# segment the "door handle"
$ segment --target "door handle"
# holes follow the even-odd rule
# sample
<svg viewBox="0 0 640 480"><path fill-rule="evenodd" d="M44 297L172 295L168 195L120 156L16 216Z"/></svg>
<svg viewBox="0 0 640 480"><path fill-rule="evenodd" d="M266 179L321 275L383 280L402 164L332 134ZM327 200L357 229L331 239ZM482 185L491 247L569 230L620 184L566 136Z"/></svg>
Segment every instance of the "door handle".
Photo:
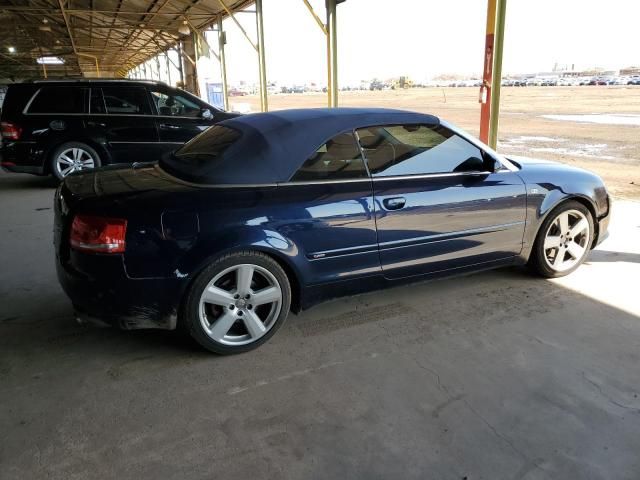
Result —
<svg viewBox="0 0 640 480"><path fill-rule="evenodd" d="M405 205L407 200L403 197L394 197L392 198L388 198L383 200L383 203L385 207L389 210L397 210L402 209Z"/></svg>
<svg viewBox="0 0 640 480"><path fill-rule="evenodd" d="M90 121L86 124L90 127L106 127L106 125L105 123Z"/></svg>
<svg viewBox="0 0 640 480"><path fill-rule="evenodd" d="M161 123L160 126L160 128L165 129L175 130L180 128L181 127L177 125Z"/></svg>

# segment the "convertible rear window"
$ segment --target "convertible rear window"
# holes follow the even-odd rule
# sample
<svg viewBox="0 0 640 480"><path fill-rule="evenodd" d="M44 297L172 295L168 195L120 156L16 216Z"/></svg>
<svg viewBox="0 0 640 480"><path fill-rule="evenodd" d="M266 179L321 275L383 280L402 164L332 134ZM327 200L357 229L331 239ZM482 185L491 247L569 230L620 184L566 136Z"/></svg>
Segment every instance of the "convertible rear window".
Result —
<svg viewBox="0 0 640 480"><path fill-rule="evenodd" d="M161 160L160 165L171 174L185 180L201 183L205 172L210 173L217 163L222 160L224 152L240 138L241 133L234 129L216 124L195 137L169 156Z"/></svg>
<svg viewBox="0 0 640 480"><path fill-rule="evenodd" d="M365 178L367 174L360 150L352 133L343 133L334 137L317 149L313 156L310 157L294 175L291 179L293 181L312 181L335 180Z"/></svg>

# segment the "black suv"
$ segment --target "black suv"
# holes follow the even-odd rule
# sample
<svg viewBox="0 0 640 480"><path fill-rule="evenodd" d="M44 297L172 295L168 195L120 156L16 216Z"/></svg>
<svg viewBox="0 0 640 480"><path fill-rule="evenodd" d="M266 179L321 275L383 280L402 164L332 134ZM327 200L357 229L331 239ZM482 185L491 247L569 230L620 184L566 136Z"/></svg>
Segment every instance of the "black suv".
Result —
<svg viewBox="0 0 640 480"><path fill-rule="evenodd" d="M5 170L43 175L52 174L61 179L72 172L108 164L155 161L164 153L173 150L213 124L236 115L214 108L188 92L168 86L161 81L91 80L40 81L13 84L8 87L1 114L2 150L2 166Z"/></svg>

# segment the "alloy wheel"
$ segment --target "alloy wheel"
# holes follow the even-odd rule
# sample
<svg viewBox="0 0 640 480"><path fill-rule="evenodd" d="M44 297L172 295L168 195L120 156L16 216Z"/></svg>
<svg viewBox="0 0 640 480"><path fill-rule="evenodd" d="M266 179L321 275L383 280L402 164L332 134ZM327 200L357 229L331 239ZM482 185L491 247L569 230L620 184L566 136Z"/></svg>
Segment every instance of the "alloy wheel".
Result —
<svg viewBox="0 0 640 480"><path fill-rule="evenodd" d="M83 149L78 147L72 147L61 152L56 159L55 163L55 167L60 176L61 177L65 177L71 173L87 169L93 169L95 166L95 160L90 153Z"/></svg>
<svg viewBox="0 0 640 480"><path fill-rule="evenodd" d="M200 322L208 336L218 343L234 346L245 345L256 341L267 333L277 321L282 305L282 289L274 275L265 268L252 264L239 264L228 268L219 273L208 283L200 297L199 308Z"/></svg>
<svg viewBox="0 0 640 480"><path fill-rule="evenodd" d="M590 243L591 235L589 222L584 214L577 210L572 209L561 212L548 227L544 240L544 258L549 267L555 271L562 272L569 270L581 261L587 253Z"/></svg>

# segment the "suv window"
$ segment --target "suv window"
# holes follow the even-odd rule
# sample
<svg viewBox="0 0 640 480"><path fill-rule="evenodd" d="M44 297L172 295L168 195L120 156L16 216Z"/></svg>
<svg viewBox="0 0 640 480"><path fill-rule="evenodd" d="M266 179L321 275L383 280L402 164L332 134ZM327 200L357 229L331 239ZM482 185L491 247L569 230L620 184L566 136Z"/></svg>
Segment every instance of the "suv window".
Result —
<svg viewBox="0 0 640 480"><path fill-rule="evenodd" d="M106 109L106 113L110 114L125 115L150 115L151 111L146 89L143 87L129 87L110 86L102 88Z"/></svg>
<svg viewBox="0 0 640 480"><path fill-rule="evenodd" d="M28 108L28 113L50 113L54 114L69 113L85 113L85 100L88 88L63 86L46 86L39 89Z"/></svg>
<svg viewBox="0 0 640 480"><path fill-rule="evenodd" d="M482 151L463 138L443 126L411 125L394 125L396 126L370 127L358 130L358 137L368 163L369 169L374 177L402 175L448 173L485 170Z"/></svg>
<svg viewBox="0 0 640 480"><path fill-rule="evenodd" d="M106 113L106 108L104 99L102 89L98 88L91 88L90 101L90 113L97 113L102 114Z"/></svg>
<svg viewBox="0 0 640 480"><path fill-rule="evenodd" d="M168 94L163 92L151 90L151 97L156 105L158 114L164 116L198 117L201 115L201 106L185 96L178 94Z"/></svg>
<svg viewBox="0 0 640 480"><path fill-rule="evenodd" d="M336 136L317 149L313 156L310 157L294 175L290 181L304 181L348 179L361 178L367 177L366 168L361 153L354 136L352 133L344 133Z"/></svg>

